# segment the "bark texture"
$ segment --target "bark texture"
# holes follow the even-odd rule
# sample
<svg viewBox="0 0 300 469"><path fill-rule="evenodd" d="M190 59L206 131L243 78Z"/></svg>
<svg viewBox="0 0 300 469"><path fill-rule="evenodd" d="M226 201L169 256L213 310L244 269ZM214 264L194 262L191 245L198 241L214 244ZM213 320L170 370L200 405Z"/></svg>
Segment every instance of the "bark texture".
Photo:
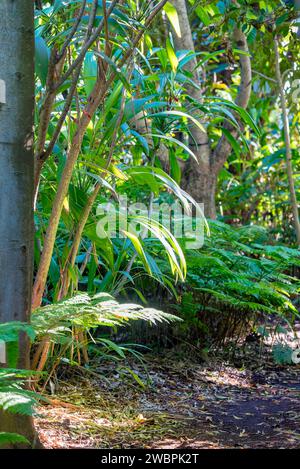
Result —
<svg viewBox="0 0 300 469"><path fill-rule="evenodd" d="M226 138L221 138L214 152L212 151L207 132L192 124L190 130L191 135L190 142L190 147L197 159L190 158L183 169L182 186L198 203L204 203L204 210L206 217L216 219L216 213L215 194L218 174L229 155L231 150L231 146ZM187 4L187 0L173 0L173 3L176 8L178 13L181 35L179 36L175 35L174 39L177 50L186 50L195 52L194 43L188 13ZM236 103L243 108L247 107L251 92L251 62L249 56L240 54L240 59L241 81ZM193 98L196 102L201 102L202 98L201 89L198 72L194 70L197 64L196 58L192 58L184 67L192 73L194 82L198 84L200 89L186 85L186 90L189 96ZM242 31L236 28L233 39L239 49L248 52L247 40ZM234 128L226 125L233 135L236 136Z"/></svg>
<svg viewBox="0 0 300 469"><path fill-rule="evenodd" d="M34 169L33 148L34 73L34 40L33 1L0 0L0 78L6 82L6 103L0 106L0 322L21 321L27 323L30 319L33 261L33 238L34 234L33 213L33 174ZM31 418L24 416L17 416L0 413L0 431L22 433L34 446L36 438ZM29 344L26 337L20 337L20 345L19 368L27 368L29 364Z"/></svg>

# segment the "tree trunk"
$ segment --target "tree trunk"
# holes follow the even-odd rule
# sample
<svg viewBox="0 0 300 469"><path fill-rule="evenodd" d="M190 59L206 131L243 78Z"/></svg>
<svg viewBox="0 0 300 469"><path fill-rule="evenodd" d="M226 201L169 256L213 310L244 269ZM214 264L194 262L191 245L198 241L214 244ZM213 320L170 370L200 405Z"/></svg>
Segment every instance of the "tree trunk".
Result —
<svg viewBox="0 0 300 469"><path fill-rule="evenodd" d="M190 130L191 136L189 145L197 159L189 159L183 170L182 181L182 187L199 203L203 203L206 217L211 218L216 218L215 194L217 183L217 178L219 173L227 159L231 151L231 145L225 137L221 137L216 149L212 152L207 132L200 130L198 126L191 125ZM233 35L233 38L238 48L247 54L240 54L241 83L235 103L244 108L247 107L251 92L251 60L248 54L248 47L246 37L242 31L236 28ZM177 9L181 34L179 36L175 34L174 40L177 50L185 50L195 52L195 50L190 22L188 15L187 0L173 0L173 4ZM196 70L197 60L194 56L184 67L192 74L194 82L201 86L198 74ZM200 90L187 84L186 89L187 92L195 101L202 102L202 95ZM236 138L237 133L233 127L225 123L224 125L232 134Z"/></svg>
<svg viewBox="0 0 300 469"><path fill-rule="evenodd" d="M33 211L33 172L34 168L33 149L34 74L34 22L33 1L0 0L0 79L5 82L6 95L0 104L0 322L20 321L30 322L33 261L33 240L34 234ZM1 413L0 418L0 431L18 433L24 435L35 446L36 439L32 419L27 416L19 416ZM26 368L29 364L29 343L26 337L21 336L20 344L19 368Z"/></svg>
<svg viewBox="0 0 300 469"><path fill-rule="evenodd" d="M207 132L200 129L195 125L191 125L190 130L191 135L190 140L190 146L197 159L190 158L184 169L182 179L182 187L199 203L203 203L205 216L209 218L216 218L215 195L215 177L210 164L211 156L211 151ZM175 35L174 41L177 50L187 50L195 52L194 44L187 9L186 0L173 0L178 13L181 36ZM197 62L195 56L184 67L192 73L194 82L200 85L198 73L196 70ZM187 94L200 103L202 99L201 91L189 85L186 85Z"/></svg>
<svg viewBox="0 0 300 469"><path fill-rule="evenodd" d="M212 219L216 219L216 208L215 197L218 173L214 167L210 163L206 165L202 164L195 165L195 159L189 159L186 165L183 176L182 186L199 204L204 203L204 213L207 218Z"/></svg>

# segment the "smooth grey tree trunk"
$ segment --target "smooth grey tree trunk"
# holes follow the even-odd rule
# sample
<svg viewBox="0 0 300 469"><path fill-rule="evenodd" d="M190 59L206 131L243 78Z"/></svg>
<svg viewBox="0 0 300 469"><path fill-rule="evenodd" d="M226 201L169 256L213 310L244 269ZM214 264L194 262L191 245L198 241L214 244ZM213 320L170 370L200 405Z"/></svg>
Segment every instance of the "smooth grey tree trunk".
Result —
<svg viewBox="0 0 300 469"><path fill-rule="evenodd" d="M0 78L5 84L5 94L0 105L0 322L21 321L26 323L30 320L33 263L33 237L34 233L33 214L33 171L34 167L33 152L34 77L34 2L30 0L0 0ZM20 433L27 437L32 442L36 441L31 417L16 416L0 413L0 431ZM23 335L20 340L19 368L27 368L29 364L29 342Z"/></svg>

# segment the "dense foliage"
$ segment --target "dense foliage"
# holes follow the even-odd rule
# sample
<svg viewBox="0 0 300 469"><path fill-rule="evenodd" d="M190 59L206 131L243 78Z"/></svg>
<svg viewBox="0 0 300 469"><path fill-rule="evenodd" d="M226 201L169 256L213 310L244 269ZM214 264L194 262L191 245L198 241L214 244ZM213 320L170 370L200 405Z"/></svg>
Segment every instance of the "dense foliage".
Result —
<svg viewBox="0 0 300 469"><path fill-rule="evenodd" d="M35 2L35 69L36 91L35 124L35 223L33 308L31 326L1 325L0 337L17 356L19 327L24 328L32 340L31 366L34 370L50 372L42 377L45 387L61 363L87 367L91 353L96 356L124 358L127 353L140 354L133 345L116 344L112 337L123 325L139 319L149 323L176 322L175 332L203 347L213 340L240 339L263 323L287 323L291 329L298 314L294 301L299 292L299 221L297 200L299 196L299 45L299 14L297 2L269 1L146 1L57 0ZM37 395L25 387L29 373L18 370L15 360L8 368L0 370L0 407L6 411L32 415ZM173 231L182 222L174 219L169 227L154 216L153 205L164 204L162 210L176 201L192 216L202 202L207 220L203 218L204 245L190 250L185 236L177 237ZM111 233L106 225L99 236L98 224L102 217L111 217L115 206L119 233ZM128 205L136 204L125 225L119 203L126 195ZM0 433L0 441L25 443L21 436ZM189 30L181 30L184 17Z"/></svg>

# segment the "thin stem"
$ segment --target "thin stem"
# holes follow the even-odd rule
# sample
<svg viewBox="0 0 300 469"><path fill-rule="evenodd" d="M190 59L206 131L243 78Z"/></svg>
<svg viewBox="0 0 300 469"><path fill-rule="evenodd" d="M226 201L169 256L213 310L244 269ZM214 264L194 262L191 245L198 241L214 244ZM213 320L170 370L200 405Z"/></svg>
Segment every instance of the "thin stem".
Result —
<svg viewBox="0 0 300 469"><path fill-rule="evenodd" d="M63 57L73 38L77 30L83 16L85 10L86 4L86 0L83 0L82 6L77 17L75 22L69 34L62 47L57 61L58 61Z"/></svg>
<svg viewBox="0 0 300 469"><path fill-rule="evenodd" d="M76 68L78 65L84 58L88 50L97 39L102 31L104 24L104 17L100 22L98 26L90 37L90 38L86 40L82 48L80 53L73 63L70 66L66 73L62 76L61 80L57 83L56 88L56 89L60 87L68 78ZM118 3L118 0L113 0L108 10L107 11L107 17L109 17L117 3Z"/></svg>
<svg viewBox="0 0 300 469"><path fill-rule="evenodd" d="M279 41L276 35L274 39L275 61L276 75L282 111L282 117L284 129L284 134L286 154L286 166L289 185L291 206L292 209L294 225L297 241L298 246L300 246L300 225L298 208L298 204L296 195L294 177L293 175L292 158L289 121L288 112L280 67Z"/></svg>

